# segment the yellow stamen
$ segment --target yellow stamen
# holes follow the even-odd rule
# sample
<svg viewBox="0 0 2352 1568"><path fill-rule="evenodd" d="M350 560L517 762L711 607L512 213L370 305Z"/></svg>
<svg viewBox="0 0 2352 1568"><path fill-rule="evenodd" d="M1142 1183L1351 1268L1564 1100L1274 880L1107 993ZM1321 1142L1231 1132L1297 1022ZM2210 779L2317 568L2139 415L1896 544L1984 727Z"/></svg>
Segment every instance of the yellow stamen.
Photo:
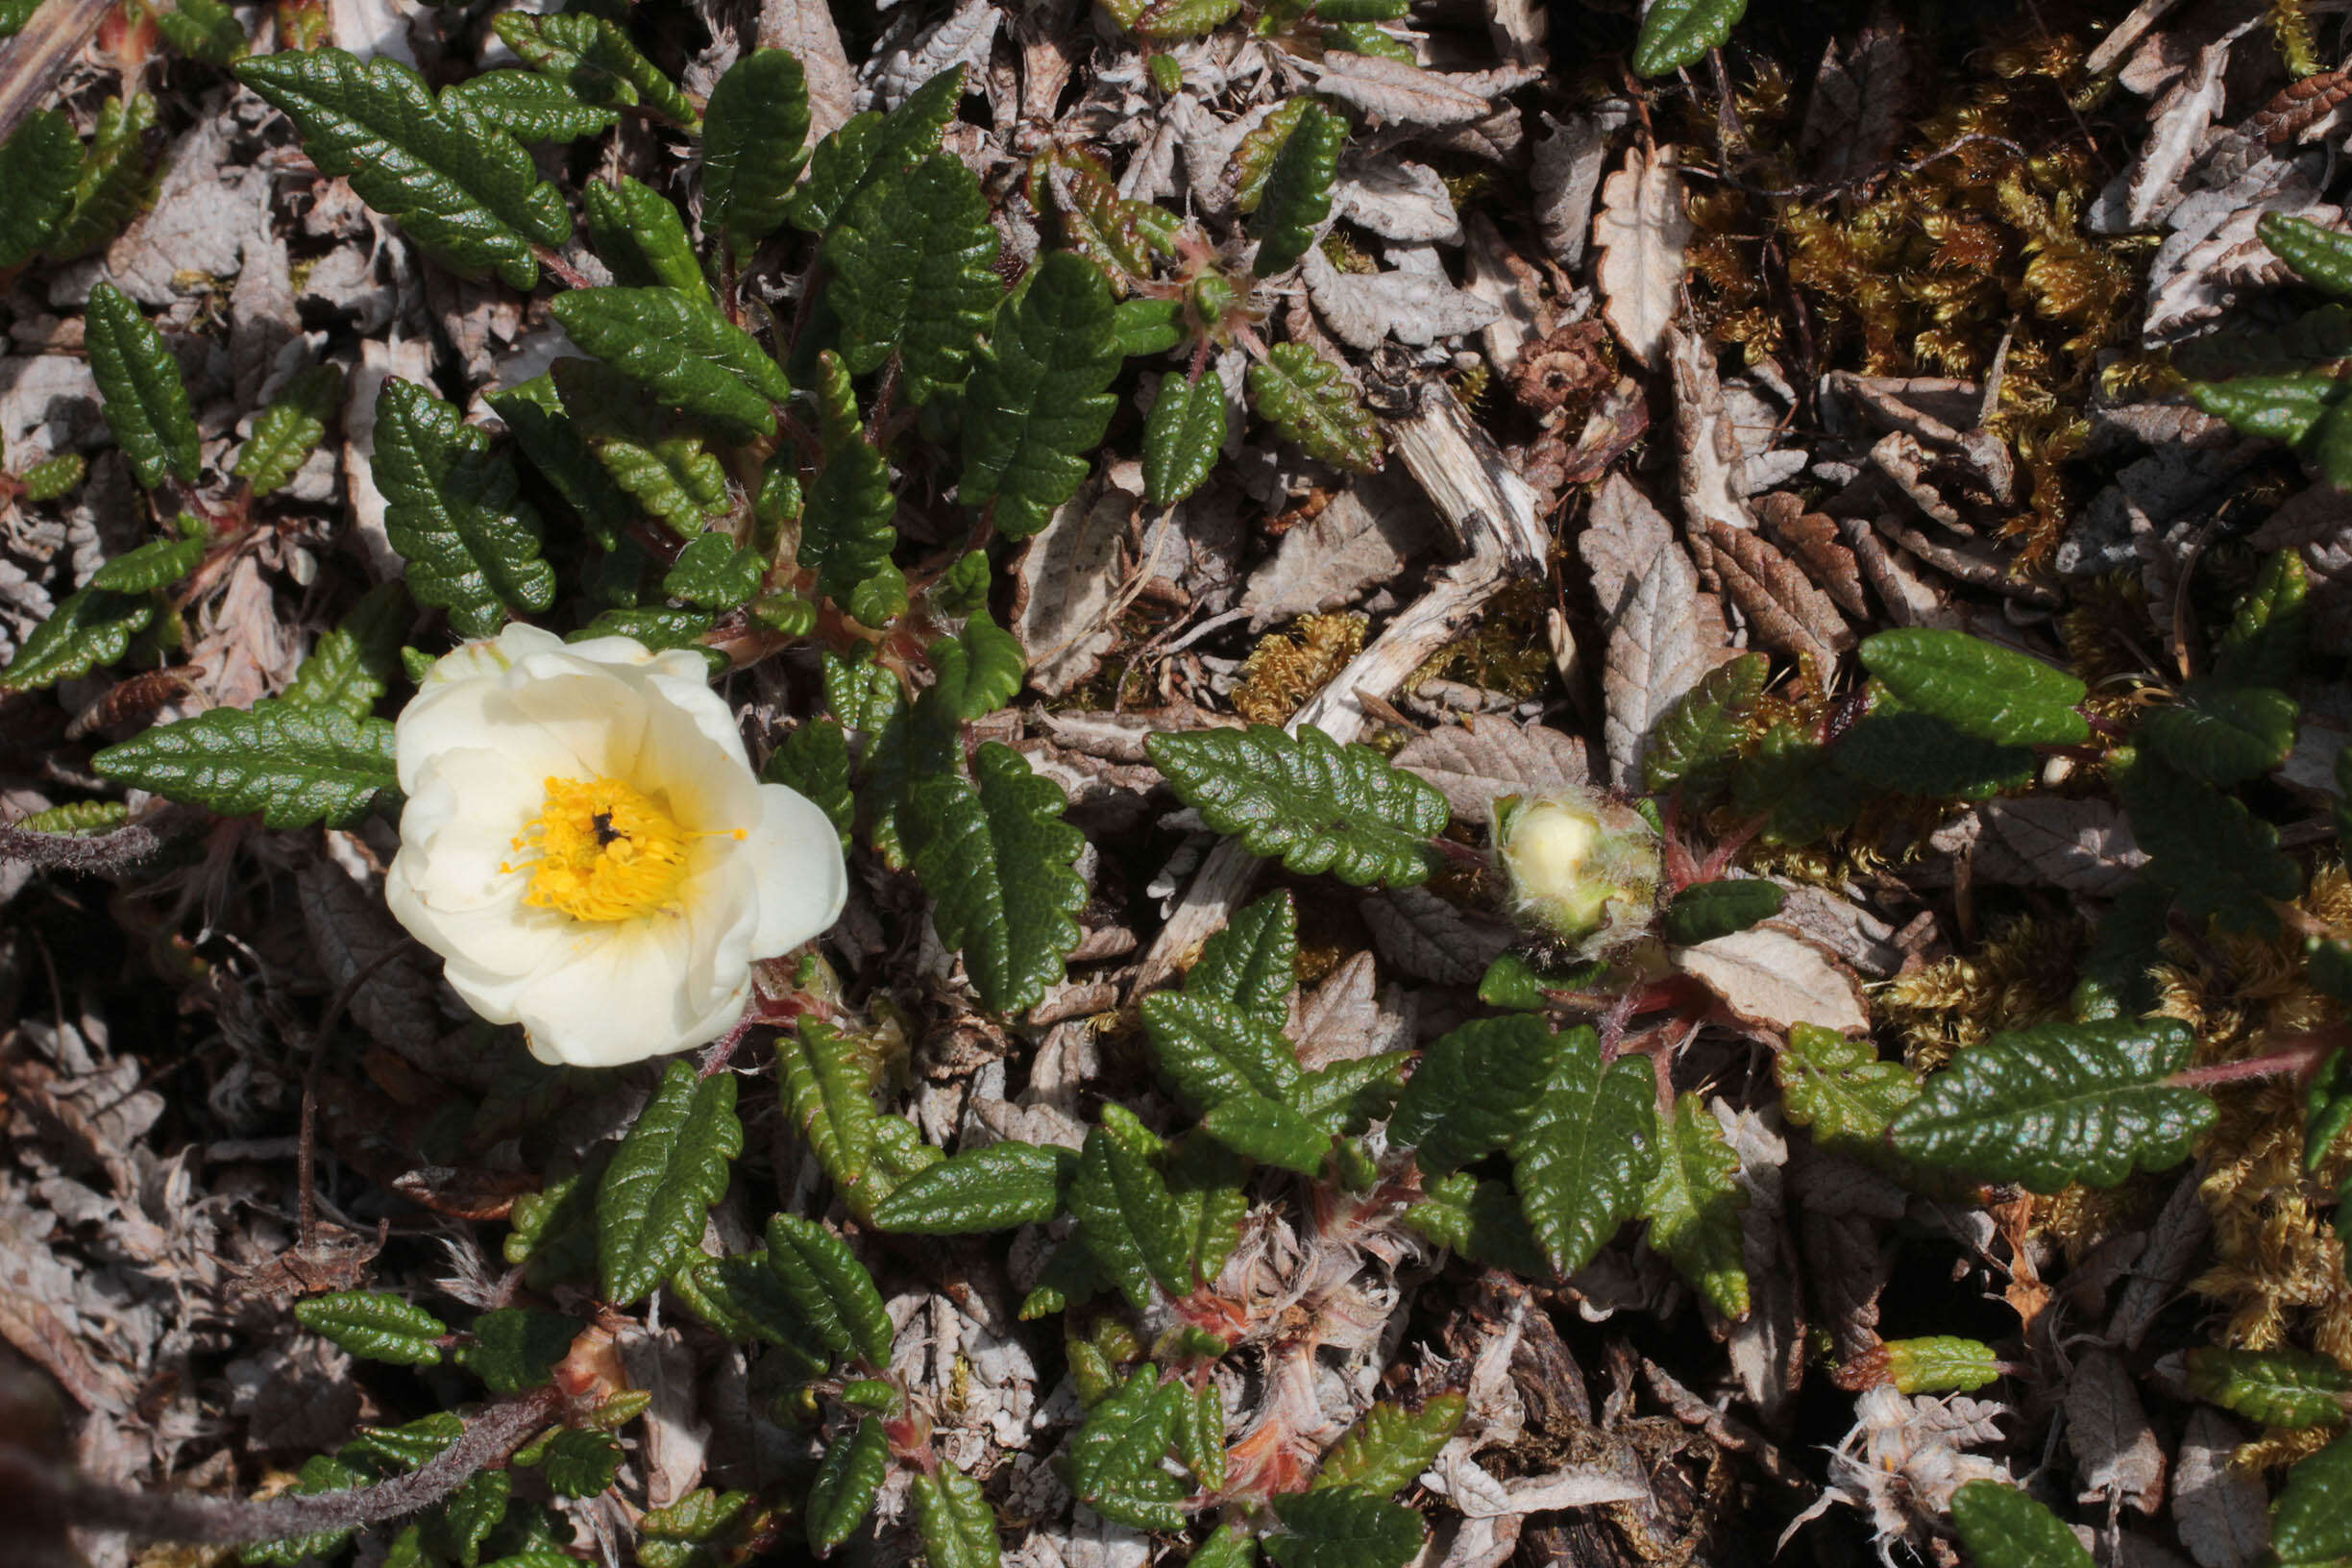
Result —
<svg viewBox="0 0 2352 1568"><path fill-rule="evenodd" d="M701 835L683 829L662 802L619 780L605 778L584 781L549 777L544 809L513 843L516 849L536 851L532 857L502 866L503 871L531 870L531 886L525 902L585 921L613 922L677 909L674 893L687 869L686 841Z"/></svg>

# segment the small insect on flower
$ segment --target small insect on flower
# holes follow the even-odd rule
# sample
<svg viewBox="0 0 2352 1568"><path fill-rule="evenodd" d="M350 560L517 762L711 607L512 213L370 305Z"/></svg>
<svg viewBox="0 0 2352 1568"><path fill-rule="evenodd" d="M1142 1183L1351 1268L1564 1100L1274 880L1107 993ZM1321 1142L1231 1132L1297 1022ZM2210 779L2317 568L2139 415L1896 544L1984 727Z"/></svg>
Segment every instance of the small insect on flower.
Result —
<svg viewBox="0 0 2352 1568"><path fill-rule="evenodd" d="M1659 836L1637 812L1588 791L1572 790L1529 799L1508 795L1493 804L1493 839L1510 885L1514 912L1570 945L1579 959L1592 959L1646 929L1654 914L1661 867Z"/></svg>
<svg viewBox="0 0 2352 1568"><path fill-rule="evenodd" d="M518 624L438 660L396 724L397 768L407 799L385 892L392 911L412 935L444 958L452 988L488 1021L524 1024L532 1053L551 1063L605 1066L693 1048L723 1034L749 1000L752 961L776 956L824 931L841 914L847 883L837 833L821 809L792 789L756 780L730 709L708 686L700 657L687 649L656 653L625 636L568 644L541 629Z"/></svg>

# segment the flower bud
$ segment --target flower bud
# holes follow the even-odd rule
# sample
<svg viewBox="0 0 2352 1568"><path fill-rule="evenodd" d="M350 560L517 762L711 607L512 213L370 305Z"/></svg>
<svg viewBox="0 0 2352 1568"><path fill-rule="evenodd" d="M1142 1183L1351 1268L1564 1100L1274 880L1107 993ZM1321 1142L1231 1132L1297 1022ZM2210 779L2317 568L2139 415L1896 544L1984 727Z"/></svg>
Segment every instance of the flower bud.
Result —
<svg viewBox="0 0 2352 1568"><path fill-rule="evenodd" d="M1574 789L1539 797L1503 796L1494 802L1494 840L1509 883L1514 912L1574 948L1579 958L1589 958L1619 945L1644 929L1653 918L1661 870L1658 835L1638 813L1593 793Z"/></svg>

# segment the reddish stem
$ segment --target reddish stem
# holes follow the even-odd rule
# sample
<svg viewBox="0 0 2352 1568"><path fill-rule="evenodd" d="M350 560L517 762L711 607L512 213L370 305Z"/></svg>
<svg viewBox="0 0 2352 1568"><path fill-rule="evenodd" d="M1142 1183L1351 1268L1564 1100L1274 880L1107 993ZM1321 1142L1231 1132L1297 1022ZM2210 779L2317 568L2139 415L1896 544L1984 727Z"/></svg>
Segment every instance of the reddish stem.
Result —
<svg viewBox="0 0 2352 1568"><path fill-rule="evenodd" d="M2332 1053L2344 1046L2352 1032L2340 1026L2309 1034L2294 1044L2253 1058L2186 1069L2164 1080L2167 1087L2203 1090L2224 1084L2291 1076L2308 1079Z"/></svg>

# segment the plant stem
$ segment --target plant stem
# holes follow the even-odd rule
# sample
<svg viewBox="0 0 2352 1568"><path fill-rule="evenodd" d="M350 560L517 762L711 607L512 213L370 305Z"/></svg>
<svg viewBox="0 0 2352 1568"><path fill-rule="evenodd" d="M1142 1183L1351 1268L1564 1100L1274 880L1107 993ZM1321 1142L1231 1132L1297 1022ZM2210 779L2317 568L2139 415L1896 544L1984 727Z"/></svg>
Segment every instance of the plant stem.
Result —
<svg viewBox="0 0 2352 1568"><path fill-rule="evenodd" d="M2258 1057L2186 1069L2164 1080L2167 1087L2205 1090L2222 1084L2288 1076L2305 1077L2313 1073L2327 1057L2346 1043L2347 1029L2337 1027L2306 1035L2294 1043Z"/></svg>

